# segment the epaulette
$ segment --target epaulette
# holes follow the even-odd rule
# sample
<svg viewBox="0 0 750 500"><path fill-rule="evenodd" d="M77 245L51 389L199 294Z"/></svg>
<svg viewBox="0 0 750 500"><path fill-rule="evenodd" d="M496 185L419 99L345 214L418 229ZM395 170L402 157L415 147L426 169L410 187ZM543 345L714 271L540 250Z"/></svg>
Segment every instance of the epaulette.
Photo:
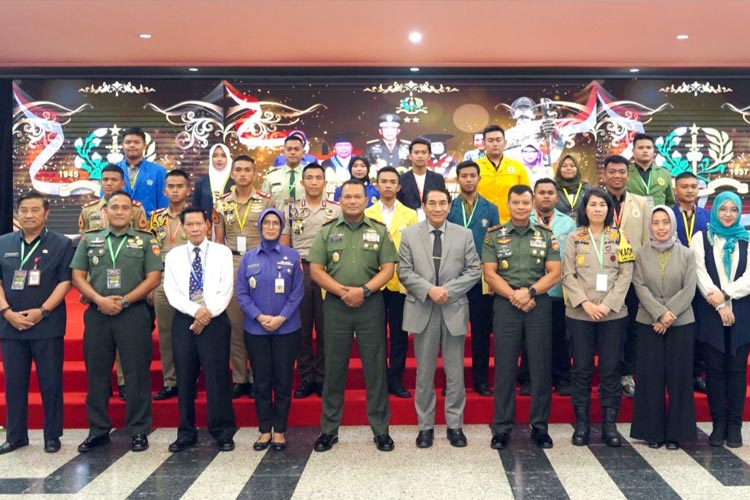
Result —
<svg viewBox="0 0 750 500"><path fill-rule="evenodd" d="M83 205L83 208L87 208L91 206L93 206L99 203L102 200L95 200L93 201L92 201Z"/></svg>
<svg viewBox="0 0 750 500"><path fill-rule="evenodd" d="M340 204L336 201L334 200L330 200L326 199L322 201L324 201L325 205L327 205L329 204L338 206Z"/></svg>
<svg viewBox="0 0 750 500"><path fill-rule="evenodd" d="M487 231L488 233L499 229L504 225L502 224L497 224L497 225L487 228Z"/></svg>
<svg viewBox="0 0 750 500"><path fill-rule="evenodd" d="M367 141L366 144L372 144L376 143L380 141L380 139L372 139L374 140Z"/></svg>
<svg viewBox="0 0 750 500"><path fill-rule="evenodd" d="M271 197L271 195L261 190L256 190L256 194L261 197L264 198L270 199Z"/></svg>
<svg viewBox="0 0 750 500"><path fill-rule="evenodd" d="M324 223L322 226L325 226L330 224L338 220L338 218L333 218L335 219L332 219Z"/></svg>
<svg viewBox="0 0 750 500"><path fill-rule="evenodd" d="M103 230L100 228L98 229L90 229L84 232L87 233L85 234L99 232Z"/></svg>
<svg viewBox="0 0 750 500"><path fill-rule="evenodd" d="M142 206L142 203L136 200L133 200L132 203L133 206L138 207Z"/></svg>
<svg viewBox="0 0 750 500"><path fill-rule="evenodd" d="M152 212L152 217L155 214L161 213L167 210L166 206L165 208L161 208L157 209Z"/></svg>
<svg viewBox="0 0 750 500"><path fill-rule="evenodd" d="M541 229L548 232L552 232L552 229L549 227L543 224L536 222L538 223L534 223L534 226L539 229Z"/></svg>
<svg viewBox="0 0 750 500"><path fill-rule="evenodd" d="M382 222L376 219L372 218L370 218L371 221L378 224L383 226L386 227L386 225Z"/></svg>
<svg viewBox="0 0 750 500"><path fill-rule="evenodd" d="M231 190L229 193L222 194L222 195L217 198L220 199L220 200L228 197L232 194ZM233 185L232 187L234 187Z"/></svg>

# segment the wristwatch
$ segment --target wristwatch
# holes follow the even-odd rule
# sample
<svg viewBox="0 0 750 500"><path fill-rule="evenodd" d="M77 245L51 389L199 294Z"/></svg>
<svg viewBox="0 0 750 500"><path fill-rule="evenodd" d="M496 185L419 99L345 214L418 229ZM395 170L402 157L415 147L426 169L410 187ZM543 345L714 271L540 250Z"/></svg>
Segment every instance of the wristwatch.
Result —
<svg viewBox="0 0 750 500"><path fill-rule="evenodd" d="M533 286L528 289L529 296L533 298L536 298L538 294L536 289Z"/></svg>
<svg viewBox="0 0 750 500"><path fill-rule="evenodd" d="M723 295L725 301L729 301L731 297L730 297L728 293L722 290L721 291L721 292Z"/></svg>
<svg viewBox="0 0 750 500"><path fill-rule="evenodd" d="M121 301L121 305L123 309L124 309L128 308L131 304L130 303L127 299L123 298Z"/></svg>
<svg viewBox="0 0 750 500"><path fill-rule="evenodd" d="M364 285L361 287L365 298L369 297L371 294L372 293L370 289L365 285Z"/></svg>
<svg viewBox="0 0 750 500"><path fill-rule="evenodd" d="M42 316L43 319L48 317L49 316L51 311L47 310L46 308L42 306L40 309Z"/></svg>
<svg viewBox="0 0 750 500"><path fill-rule="evenodd" d="M10 305L9 305L1 309L0 310L0 317L4 317L4 313L12 309Z"/></svg>

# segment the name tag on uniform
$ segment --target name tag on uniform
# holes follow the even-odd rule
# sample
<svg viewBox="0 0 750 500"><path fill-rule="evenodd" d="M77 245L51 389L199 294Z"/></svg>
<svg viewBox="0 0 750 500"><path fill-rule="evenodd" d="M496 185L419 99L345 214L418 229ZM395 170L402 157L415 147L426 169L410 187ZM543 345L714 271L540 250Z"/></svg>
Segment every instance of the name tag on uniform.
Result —
<svg viewBox="0 0 750 500"><path fill-rule="evenodd" d="M598 273L596 276L596 292L606 292L608 289L608 278L607 274L603 273Z"/></svg>
<svg viewBox="0 0 750 500"><path fill-rule="evenodd" d="M26 281L27 271L25 270L15 270L13 276L11 290L23 290L25 286Z"/></svg>
<svg viewBox="0 0 750 500"><path fill-rule="evenodd" d="M111 290L114 289L119 289L122 287L121 278L121 269L117 268L113 269L108 267L107 272L107 289Z"/></svg>
<svg viewBox="0 0 750 500"><path fill-rule="evenodd" d="M285 280L282 278L279 278L275 279L275 293L280 294L286 293L285 292Z"/></svg>
<svg viewBox="0 0 750 500"><path fill-rule="evenodd" d="M237 236L237 250L240 254L244 254L246 252L247 248L247 240L246 236Z"/></svg>
<svg viewBox="0 0 750 500"><path fill-rule="evenodd" d="M40 286L41 278L41 273L39 269L34 269L29 271L28 280L28 285L31 286Z"/></svg>

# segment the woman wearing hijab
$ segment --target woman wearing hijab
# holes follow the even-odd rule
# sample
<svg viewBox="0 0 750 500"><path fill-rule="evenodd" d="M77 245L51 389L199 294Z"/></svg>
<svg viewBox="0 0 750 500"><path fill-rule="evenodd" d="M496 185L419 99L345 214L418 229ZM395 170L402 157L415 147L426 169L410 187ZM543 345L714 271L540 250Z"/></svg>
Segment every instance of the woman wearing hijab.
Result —
<svg viewBox="0 0 750 500"><path fill-rule="evenodd" d="M234 181L230 178L232 158L228 147L220 142L212 146L209 151L209 159L208 174L200 177L196 182L193 194L192 206L200 208L205 212L210 219L213 210L214 202L218 197L230 191L230 188L234 185Z"/></svg>
<svg viewBox="0 0 750 500"><path fill-rule="evenodd" d="M560 160L554 179L558 186L558 200L555 208L570 216L575 220L585 194L593 188L590 185L582 181L581 176L580 169L576 160L570 155L566 155Z"/></svg>
<svg viewBox="0 0 750 500"><path fill-rule="evenodd" d="M651 448L660 448L665 442L668 450L677 450L681 442L695 441L696 437L694 397L692 382L692 372L695 320L691 304L695 294L696 278L696 267L694 251L676 242L676 220L671 207L660 205L651 209L650 228L650 244L640 247L637 252L633 280L634 288L639 300L636 324L638 335L636 366L637 390L635 395L631 437L647 441ZM665 388L668 395L668 405L665 395Z"/></svg>
<svg viewBox="0 0 750 500"><path fill-rule="evenodd" d="M376 187L371 183L370 174L370 163L365 157L357 156L352 158L349 164L349 170L351 178L360 180L365 184L367 199L367 203L366 207L370 207L374 203L379 200L380 195ZM335 191L334 196L334 201L338 202L341 194L341 186L338 186Z"/></svg>
<svg viewBox="0 0 750 500"><path fill-rule="evenodd" d="M708 230L694 235L690 244L696 257L698 289L705 300L697 300L695 306L697 339L701 344L701 352L705 361L707 394L714 429L709 438L710 446L722 446L726 440L727 446L734 448L742 446L741 425L745 399L748 353L750 345L750 273L748 250L750 235L740 222L741 202L740 197L731 192L723 192L716 197L712 206Z"/></svg>
<svg viewBox="0 0 750 500"><path fill-rule="evenodd" d="M250 358L253 372L256 409L261 434L253 446L254 450L261 451L271 446L276 452L287 448L285 435L292 392L292 379L301 325L299 306L303 297L303 284L304 280L299 253L294 249L281 245L279 240L284 223L282 212L275 208L267 208L259 215L258 228L261 234L261 244L244 254L239 265L236 283L237 299L244 313L245 344Z"/></svg>

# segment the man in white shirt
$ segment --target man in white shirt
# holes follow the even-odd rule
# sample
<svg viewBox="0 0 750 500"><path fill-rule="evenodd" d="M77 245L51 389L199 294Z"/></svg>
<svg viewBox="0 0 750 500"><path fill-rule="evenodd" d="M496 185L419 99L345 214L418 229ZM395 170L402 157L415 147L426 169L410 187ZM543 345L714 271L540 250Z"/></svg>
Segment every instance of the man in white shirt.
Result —
<svg viewBox="0 0 750 500"><path fill-rule="evenodd" d="M172 326L172 336L173 354L178 387L178 404L180 415L177 440L170 444L169 452L182 451L196 444L195 407L196 379L202 366L205 381L208 405L208 430L217 443L220 451L232 451L235 447L233 437L237 429L231 398L229 359L231 328L226 311L234 290L232 254L228 247L209 241L206 236L209 231L206 214L198 207L184 209L180 218L189 243L173 248L168 254L165 261L164 291L170 304L176 311Z"/></svg>

